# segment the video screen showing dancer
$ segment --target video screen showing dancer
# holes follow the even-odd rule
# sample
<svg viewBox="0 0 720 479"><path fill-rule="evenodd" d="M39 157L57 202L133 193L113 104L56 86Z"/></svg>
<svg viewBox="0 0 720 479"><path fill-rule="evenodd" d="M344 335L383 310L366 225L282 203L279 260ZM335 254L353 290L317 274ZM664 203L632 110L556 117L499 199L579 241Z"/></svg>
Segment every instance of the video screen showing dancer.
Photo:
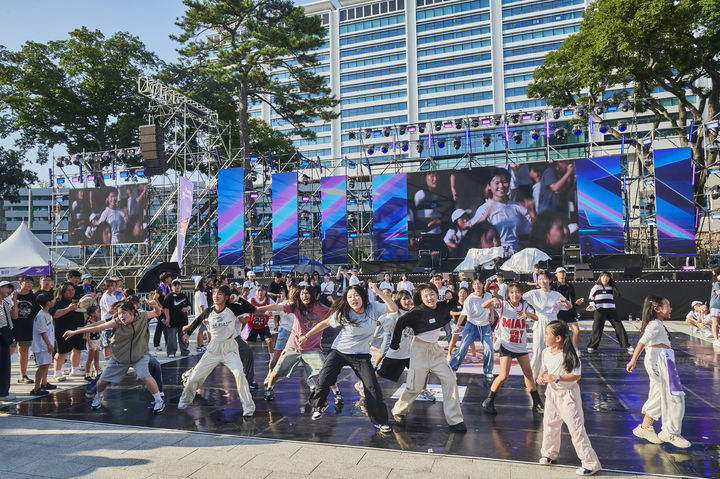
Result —
<svg viewBox="0 0 720 479"><path fill-rule="evenodd" d="M465 257L469 249L502 246L508 256L527 247L535 247L549 254L560 254L564 245L577 242L577 183L573 161L563 160L550 163L527 163L516 165L450 170L434 170L408 174L409 248L411 255L417 255L420 250L428 250L446 257Z"/></svg>
<svg viewBox="0 0 720 479"><path fill-rule="evenodd" d="M142 243L147 241L146 220L147 184L133 184L114 187L82 188L70 190L69 195L70 206L68 231L69 235L68 244L72 246L83 245L100 245L130 243Z"/></svg>

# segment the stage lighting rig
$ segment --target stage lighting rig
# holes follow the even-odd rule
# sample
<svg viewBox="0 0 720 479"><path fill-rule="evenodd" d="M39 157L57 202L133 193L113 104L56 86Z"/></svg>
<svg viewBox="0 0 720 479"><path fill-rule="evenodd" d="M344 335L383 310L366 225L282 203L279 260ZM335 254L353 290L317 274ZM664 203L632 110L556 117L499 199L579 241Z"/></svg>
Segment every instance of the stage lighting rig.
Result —
<svg viewBox="0 0 720 479"><path fill-rule="evenodd" d="M354 131L350 131L348 134L348 138L351 140L354 140L356 137L356 135Z"/></svg>
<svg viewBox="0 0 720 479"><path fill-rule="evenodd" d="M389 137L391 132L391 129L389 127L385 127L383 130L383 134L385 137Z"/></svg>
<svg viewBox="0 0 720 479"><path fill-rule="evenodd" d="M409 144L408 141L403 141L401 144L401 149L403 152L407 152L409 148Z"/></svg>
<svg viewBox="0 0 720 479"><path fill-rule="evenodd" d="M436 132L439 132L442 128L442 122L440 121L435 121L434 126Z"/></svg>
<svg viewBox="0 0 720 479"><path fill-rule="evenodd" d="M503 116L501 115L494 115L493 118L493 123L495 126L499 126L502 124L503 120Z"/></svg>
<svg viewBox="0 0 720 479"><path fill-rule="evenodd" d="M579 136L582 135L583 131L582 130L582 126L579 124L575 124L573 127L573 133L575 136Z"/></svg>
<svg viewBox="0 0 720 479"><path fill-rule="evenodd" d="M406 129L407 129L406 125L401 125L399 128L399 135L404 135L406 133Z"/></svg>
<svg viewBox="0 0 720 479"><path fill-rule="evenodd" d="M555 108L554 110L553 108L553 119L557 120L560 118L562 111L563 110L559 108Z"/></svg>
<svg viewBox="0 0 720 479"><path fill-rule="evenodd" d="M539 130L537 129L532 129L530 135L531 133L531 138L536 141L537 140L539 139L540 135Z"/></svg>
<svg viewBox="0 0 720 479"><path fill-rule="evenodd" d="M387 154L389 149L389 148L388 144L383 144L381 147L381 151L383 154Z"/></svg>
<svg viewBox="0 0 720 479"><path fill-rule="evenodd" d="M455 150L459 150L462 145L462 138L459 136L455 136L453 142L453 146Z"/></svg>
<svg viewBox="0 0 720 479"><path fill-rule="evenodd" d="M605 109L604 104L602 103L598 103L597 105L596 103L595 110L596 114L601 115L604 113Z"/></svg>
<svg viewBox="0 0 720 479"><path fill-rule="evenodd" d="M625 132L627 129L627 121L623 120L617 122L617 129L621 132Z"/></svg>
<svg viewBox="0 0 720 479"><path fill-rule="evenodd" d="M422 153L424 149L424 142L421 140L416 142L416 149L418 153Z"/></svg>
<svg viewBox="0 0 720 479"><path fill-rule="evenodd" d="M516 124L518 123L520 119L520 115L518 113L514 113L509 116L511 123Z"/></svg>
<svg viewBox="0 0 720 479"><path fill-rule="evenodd" d="M365 139L370 139L372 135L372 129L365 129Z"/></svg>
<svg viewBox="0 0 720 479"><path fill-rule="evenodd" d="M558 141L561 141L565 139L566 131L564 128L557 128L554 133L555 137Z"/></svg>
<svg viewBox="0 0 720 479"><path fill-rule="evenodd" d="M461 119L456 119L455 122L455 128L458 130L462 129L463 125L463 120Z"/></svg>
<svg viewBox="0 0 720 479"><path fill-rule="evenodd" d="M420 123L417 125L418 131L420 134L424 133L426 128L426 123Z"/></svg>
<svg viewBox="0 0 720 479"><path fill-rule="evenodd" d="M475 117L474 116L471 120L471 124L472 128L478 128L480 123L480 122L479 118Z"/></svg>
<svg viewBox="0 0 720 479"><path fill-rule="evenodd" d="M520 144L522 140L522 137L523 135L521 130L515 130L513 133L513 139L515 143L516 144Z"/></svg>
<svg viewBox="0 0 720 479"><path fill-rule="evenodd" d="M484 147L489 147L492 141L491 134L487 133L483 134L483 143Z"/></svg>

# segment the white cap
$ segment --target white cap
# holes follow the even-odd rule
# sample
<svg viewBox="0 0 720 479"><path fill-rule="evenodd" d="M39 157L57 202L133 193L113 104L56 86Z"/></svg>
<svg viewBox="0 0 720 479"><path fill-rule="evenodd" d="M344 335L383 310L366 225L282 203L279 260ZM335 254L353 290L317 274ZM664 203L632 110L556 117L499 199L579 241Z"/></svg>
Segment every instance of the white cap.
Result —
<svg viewBox="0 0 720 479"><path fill-rule="evenodd" d="M100 218L100 214L96 213L91 213L89 217L89 222L93 222L92 221Z"/></svg>
<svg viewBox="0 0 720 479"><path fill-rule="evenodd" d="M254 271L251 270L247 272L247 276L251 276L254 277L256 275Z"/></svg>
<svg viewBox="0 0 720 479"><path fill-rule="evenodd" d="M15 289L14 283L9 281L3 281L1 282L0 283L0 287L7 286L11 287L11 288Z"/></svg>
<svg viewBox="0 0 720 479"><path fill-rule="evenodd" d="M697 305L701 305L705 304L701 301L696 301L698 300L691 302L691 307L693 307Z"/></svg>
<svg viewBox="0 0 720 479"><path fill-rule="evenodd" d="M466 214L469 215L472 213L471 210L462 209L458 208L453 212L451 216L452 222L454 222L461 217L461 216Z"/></svg>
<svg viewBox="0 0 720 479"><path fill-rule="evenodd" d="M201 282L203 278L201 276L197 276L194 281L195 287L197 288L200 283Z"/></svg>
<svg viewBox="0 0 720 479"><path fill-rule="evenodd" d="M81 278L81 280L88 279L88 278L92 278L93 277L89 274L83 274Z"/></svg>
<svg viewBox="0 0 720 479"><path fill-rule="evenodd" d="M561 267L557 267L555 271L556 274L560 272L564 272L567 273L567 270L565 268Z"/></svg>

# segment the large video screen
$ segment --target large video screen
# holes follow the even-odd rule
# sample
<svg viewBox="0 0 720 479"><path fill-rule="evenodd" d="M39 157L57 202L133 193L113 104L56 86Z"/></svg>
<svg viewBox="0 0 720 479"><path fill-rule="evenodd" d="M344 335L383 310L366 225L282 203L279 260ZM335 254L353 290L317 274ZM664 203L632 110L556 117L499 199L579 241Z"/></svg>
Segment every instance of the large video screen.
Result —
<svg viewBox="0 0 720 479"><path fill-rule="evenodd" d="M654 162L658 243L658 250L660 255L667 256L672 255L689 256L696 255L695 208L692 183L693 179L693 170L690 147L654 150Z"/></svg>
<svg viewBox="0 0 720 479"><path fill-rule="evenodd" d="M70 208L68 229L69 233L68 245L101 245L131 243L142 243L147 241L146 207L147 201L147 184L133 184L114 187L81 188L71 189L69 193Z"/></svg>
<svg viewBox="0 0 720 479"><path fill-rule="evenodd" d="M239 167L219 170L218 181L218 260L220 266L242 266L244 262L245 216L244 181L244 168Z"/></svg>
<svg viewBox="0 0 720 479"><path fill-rule="evenodd" d="M408 258L408 205L405 192L407 188L407 175L403 173L395 174L376 175L372 177L373 201L373 228L372 232L373 240L374 259L378 261L385 260L403 260Z"/></svg>
<svg viewBox="0 0 720 479"><path fill-rule="evenodd" d="M469 249L503 246L509 255L528 247L535 247L551 255L561 254L563 245L577 242L577 184L574 161L564 160L551 163L526 163L504 167L488 167L452 170L435 170L407 174L407 194L409 214L408 244L411 256L417 256L419 250L454 258L465 257Z"/></svg>

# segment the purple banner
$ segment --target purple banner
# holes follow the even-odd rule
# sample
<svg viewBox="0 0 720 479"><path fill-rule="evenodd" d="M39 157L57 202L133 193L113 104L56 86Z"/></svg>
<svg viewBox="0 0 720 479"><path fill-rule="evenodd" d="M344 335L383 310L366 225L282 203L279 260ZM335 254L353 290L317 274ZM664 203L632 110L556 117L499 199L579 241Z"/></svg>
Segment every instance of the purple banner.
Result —
<svg viewBox="0 0 720 479"><path fill-rule="evenodd" d="M218 235L219 239L218 248L218 258L220 266L242 266L244 262L244 238L245 234L244 223L245 212L244 207L244 168L223 169L219 170L218 189Z"/></svg>
<svg viewBox="0 0 720 479"><path fill-rule="evenodd" d="M339 264L347 262L347 207L346 176L332 176L321 178L321 199L322 221L321 226L322 236L322 254L324 264Z"/></svg>
<svg viewBox="0 0 720 479"><path fill-rule="evenodd" d="M273 263L277 265L286 264L297 264L299 260L298 213L297 172L292 172L272 174L272 209L273 213L272 224L272 235Z"/></svg>
<svg viewBox="0 0 720 479"><path fill-rule="evenodd" d="M177 250L177 261L180 268L182 268L183 254L186 235L190 219L192 214L193 198L193 183L185 177L180 176L179 181L177 218L178 222L176 252Z"/></svg>

